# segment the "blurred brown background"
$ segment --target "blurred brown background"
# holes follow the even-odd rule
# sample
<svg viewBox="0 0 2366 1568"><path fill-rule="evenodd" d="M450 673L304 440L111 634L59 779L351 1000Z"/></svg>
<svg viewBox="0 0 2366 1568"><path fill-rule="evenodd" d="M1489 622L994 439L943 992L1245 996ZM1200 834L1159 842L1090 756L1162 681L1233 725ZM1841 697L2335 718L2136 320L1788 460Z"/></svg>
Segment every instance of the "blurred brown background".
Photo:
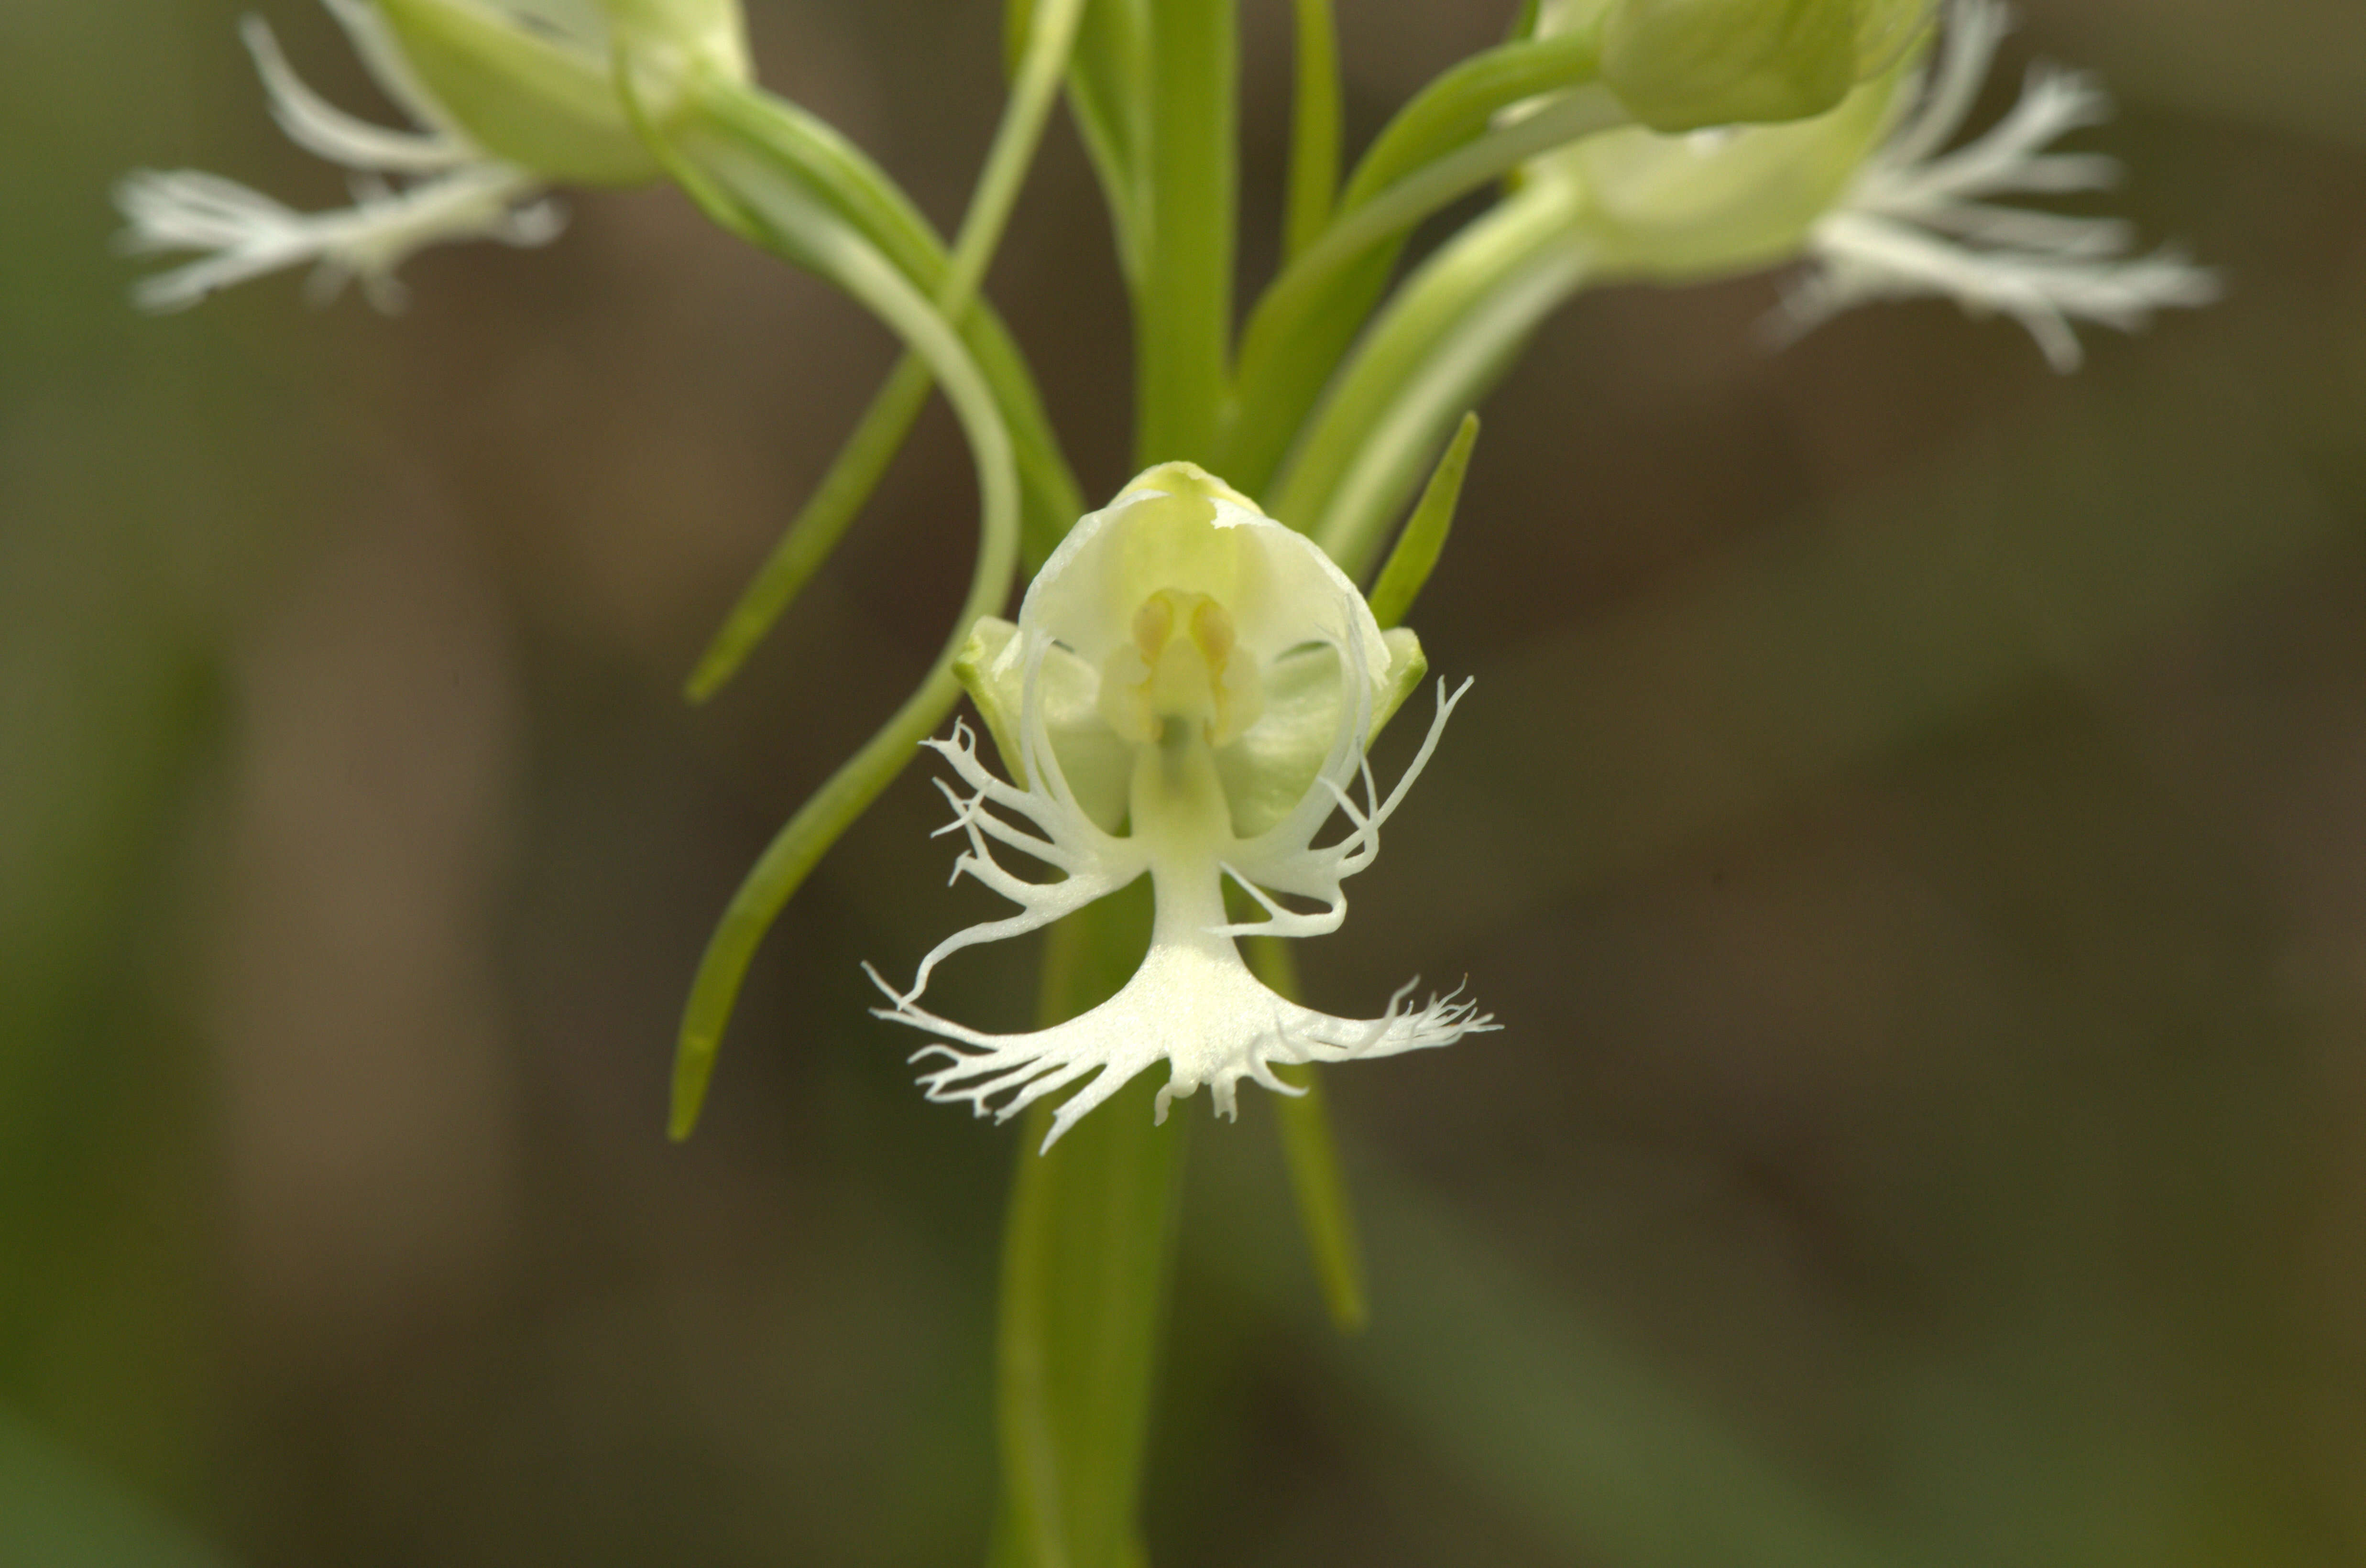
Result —
<svg viewBox="0 0 2366 1568"><path fill-rule="evenodd" d="M1367 1014L1406 975L1470 979L1505 1032L1332 1077L1373 1254L1376 1327L1349 1342L1323 1327L1261 1105L1195 1132L1185 1259L1150 1492L1154 1559L1184 1564L2322 1565L2366 1558L2366 15L2348 0L2031 0L1989 109L2039 52L2101 71L2124 113L2084 140L2132 166L2112 204L2225 270L2229 298L2053 377L2017 330L1932 303L1860 311L1771 357L1752 339L1773 284L1601 294L1562 314L1493 400L1456 539L1415 619L1438 669L1480 682L1338 936L1303 948L1313 1001ZM132 313L106 189L129 166L214 168L306 207L341 201L338 179L276 137L223 2L0 0L0 1551L8 1564L958 1564L976 1562L993 1487L987 1385L993 1258L1013 1137L922 1102L856 965L897 971L990 898L945 888L939 803L917 768L830 857L768 943L695 1142L661 1139L671 1024L708 924L770 831L915 678L960 595L975 503L952 423L933 410L872 512L738 686L696 712L676 692L700 644L890 360L887 338L825 289L710 231L670 193L583 196L553 248L429 252L396 319L270 280L163 320ZM997 7L978 0L749 0L763 76L857 137L950 226L997 108ZM1063 126L992 281L1096 497L1125 477L1126 330L1096 195ZM1440 66L1499 36L1508 5L1350 0L1341 7L1358 135ZM1269 267L1287 51L1284 6L1251 7L1250 277ZM342 103L375 105L324 13L274 0L265 10L308 78ZM1023 956L961 959L938 982L946 1013L1015 1025L1031 981Z"/></svg>

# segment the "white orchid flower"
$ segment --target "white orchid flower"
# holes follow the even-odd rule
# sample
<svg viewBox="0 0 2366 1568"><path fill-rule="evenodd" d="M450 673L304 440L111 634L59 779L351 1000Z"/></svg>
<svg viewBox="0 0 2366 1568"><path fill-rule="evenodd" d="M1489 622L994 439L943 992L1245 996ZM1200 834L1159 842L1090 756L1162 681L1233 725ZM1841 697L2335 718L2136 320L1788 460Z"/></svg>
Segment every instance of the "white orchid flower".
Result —
<svg viewBox="0 0 2366 1568"><path fill-rule="evenodd" d="M2108 118L2109 99L2090 77L2042 65L2032 70L2020 104L1987 133L1955 147L2011 20L2000 0L1950 0L1930 60L1910 59L1852 92L1831 112L1781 124L1734 126L1666 136L1636 127L1593 137L1531 164L1532 178L1566 184L1575 197L1574 229L1596 279L1695 280L1804 261L1776 325L1793 336L1846 308L1871 300L1930 295L1951 298L1975 316L2003 313L2022 324L2057 371L2076 369L2083 357L2073 323L2086 320L2134 331L2158 309L2204 305L2219 296L2216 275L2170 249L2137 255L2133 227L2119 218L2074 217L2000 205L1995 198L2107 189L2120 174L2112 158L2047 151L2061 136ZM1574 27L1598 7L1597 0L1565 0L1545 13L1548 26Z"/></svg>
<svg viewBox="0 0 2366 1568"><path fill-rule="evenodd" d="M931 743L969 792L941 783L969 845L954 867L1021 906L1020 914L963 929L927 954L908 991L872 976L894 1003L877 1014L940 1036L913 1058L942 1058L921 1080L932 1101L963 1101L1000 1120L1093 1074L1058 1108L1043 1147L1161 1057L1170 1065L1155 1115L1206 1083L1221 1114L1233 1115L1241 1078L1290 1095L1273 1065L1350 1060L1448 1044L1493 1023L1455 995L1408 1007L1409 982L1375 1020L1336 1018L1282 998L1252 975L1235 944L1241 935L1303 936L1336 930L1346 909L1340 884L1375 858L1379 833L1428 759L1461 692L1439 690L1436 717L1412 765L1383 800L1364 759L1371 737L1426 670L1417 640L1403 629L1382 633L1363 597L1321 550L1191 464L1154 467L1073 530L1028 589L1018 623L982 622L962 667L1016 783L988 770L965 726ZM962 1026L915 1005L935 965L958 949L1032 931L1148 874L1156 907L1149 954L1119 994L1076 1019L1039 1031L998 1036ZM997 861L997 844L1044 863L1059 879L1031 882ZM1227 877L1261 907L1263 918L1234 924L1224 910ZM1313 842L1335 812L1347 825L1335 843Z"/></svg>
<svg viewBox="0 0 2366 1568"><path fill-rule="evenodd" d="M323 0L377 86L414 124L393 130L339 110L301 82L260 17L241 24L278 124L299 147L354 172L354 203L345 208L305 213L221 176L193 171L134 173L118 185L116 200L130 223L120 242L131 253L199 251L201 257L139 283L134 298L151 310L181 309L228 286L293 266L312 264L315 296L330 297L353 279L379 308L397 308L404 297L395 271L419 249L439 242L486 238L522 247L545 244L563 229L561 211L546 195L553 184L626 185L655 178L660 170L636 133L614 86L609 14L591 0ZM727 74L746 74L737 6L727 0L639 0L616 20L637 36L670 24L701 62Z"/></svg>

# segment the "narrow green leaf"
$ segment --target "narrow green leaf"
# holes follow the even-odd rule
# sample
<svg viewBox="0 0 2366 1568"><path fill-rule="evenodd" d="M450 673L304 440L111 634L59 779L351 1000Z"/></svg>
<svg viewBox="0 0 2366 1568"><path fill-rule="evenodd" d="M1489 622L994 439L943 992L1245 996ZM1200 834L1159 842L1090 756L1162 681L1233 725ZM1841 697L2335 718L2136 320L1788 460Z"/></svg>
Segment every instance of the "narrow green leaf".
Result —
<svg viewBox="0 0 2366 1568"><path fill-rule="evenodd" d="M1330 218L1337 190L1342 134L1342 112L1338 47L1331 0L1295 0L1295 78L1284 253L1286 260L1295 257L1315 240Z"/></svg>
<svg viewBox="0 0 2366 1568"><path fill-rule="evenodd" d="M1517 42L1535 38L1540 19L1540 0L1523 0L1506 34L1506 41Z"/></svg>
<svg viewBox="0 0 2366 1568"><path fill-rule="evenodd" d="M928 678L874 735L804 803L774 837L737 890L702 955L682 1020L672 1077L669 1136L678 1142L695 1129L730 1015L756 950L773 921L821 857L915 756L918 744L942 722L960 697L960 687L949 672L950 660L978 614L991 613L1008 592L1009 557L1015 557L1015 532L1008 546L982 553L978 575L959 622L962 635L947 645ZM994 566L1001 569L991 584L984 580Z"/></svg>
<svg viewBox="0 0 2366 1568"><path fill-rule="evenodd" d="M1480 423L1475 412L1467 412L1432 474L1417 505L1384 566L1369 599L1373 613L1383 630L1402 624L1438 559L1451 527Z"/></svg>
<svg viewBox="0 0 2366 1568"><path fill-rule="evenodd" d="M1271 1096L1299 1218L1330 1319L1340 1332L1359 1332L1369 1319L1360 1242L1322 1084L1322 1069L1310 1064L1277 1076L1304 1091L1299 1097ZM1247 939L1247 958L1254 973L1278 993L1291 1000L1301 1000L1301 991L1292 948L1285 939L1259 935Z"/></svg>
<svg viewBox="0 0 2366 1568"><path fill-rule="evenodd" d="M1143 182L1149 132L1146 0L1089 0L1073 55L1069 84L1069 102L1109 208L1121 273L1132 289L1142 287L1144 213Z"/></svg>
<svg viewBox="0 0 2366 1568"><path fill-rule="evenodd" d="M710 138L729 140L844 218L924 293L933 296L946 287L956 261L899 186L838 131L794 105L744 84L713 81L702 84L699 128ZM962 340L997 395L1016 447L1025 502L1030 554L1039 541L1054 542L1081 511L1079 490L1061 453L1024 360L1008 330L988 307L978 302L959 320ZM778 248L778 240L733 215L731 202L698 198L711 218L760 246ZM678 166L669 169L679 184L699 176ZM782 252L796 265L810 265L803 257Z"/></svg>
<svg viewBox="0 0 2366 1568"><path fill-rule="evenodd" d="M1393 116L1358 162L1343 198L1343 207L1358 206L1416 169L1487 133L1503 111L1531 97L1594 84L1599 73L1600 42L1598 27L1509 42L1475 54L1441 73Z"/></svg>
<svg viewBox="0 0 2366 1568"><path fill-rule="evenodd" d="M1172 1267L1185 1116L1154 1126L1151 1111L1157 1086L1146 1073L1071 1128L1048 1153L1037 1154L1054 1109L1048 1100L1031 1108L1021 1130L1005 1238L997 1382L1004 1492L991 1562L1010 1568L1121 1568L1142 1562L1137 1517L1158 1347ZM1072 1017L1115 992L1137 966L1147 943L1151 902L1146 879L1061 922L1047 943L1042 1016L1046 1025Z"/></svg>
<svg viewBox="0 0 2366 1568"><path fill-rule="evenodd" d="M900 360L816 489L777 542L700 658L685 687L689 701L704 702L730 679L833 551L874 489L910 431L933 384L924 362L909 354Z"/></svg>

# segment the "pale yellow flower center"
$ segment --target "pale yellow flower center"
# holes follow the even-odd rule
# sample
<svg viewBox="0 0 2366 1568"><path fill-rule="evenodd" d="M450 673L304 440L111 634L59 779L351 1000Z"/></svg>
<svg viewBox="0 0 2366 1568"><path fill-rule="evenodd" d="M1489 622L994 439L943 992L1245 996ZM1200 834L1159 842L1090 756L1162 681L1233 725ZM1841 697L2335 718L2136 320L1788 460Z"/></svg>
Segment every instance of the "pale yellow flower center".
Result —
<svg viewBox="0 0 2366 1568"><path fill-rule="evenodd" d="M1116 734L1131 742L1146 743L1169 738L1169 725L1179 725L1214 747L1228 744L1258 721L1265 704L1256 657L1238 645L1233 616L1222 602L1204 593L1166 588L1145 599L1133 616L1131 640L1113 649L1104 663L1098 704L1099 714Z"/></svg>

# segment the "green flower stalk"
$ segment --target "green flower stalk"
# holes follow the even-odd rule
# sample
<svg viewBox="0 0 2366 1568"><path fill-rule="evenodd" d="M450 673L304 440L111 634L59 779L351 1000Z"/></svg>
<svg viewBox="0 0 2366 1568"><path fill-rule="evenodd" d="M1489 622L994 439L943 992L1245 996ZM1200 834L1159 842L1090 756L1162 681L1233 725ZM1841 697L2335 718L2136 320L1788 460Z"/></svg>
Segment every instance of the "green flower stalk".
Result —
<svg viewBox="0 0 2366 1568"><path fill-rule="evenodd" d="M931 743L969 792L941 784L969 846L955 868L1021 906L1021 913L963 929L928 953L907 991L872 975L893 1003L877 1014L941 1037L914 1058L943 1058L922 1081L931 1100L965 1102L1005 1121L1048 1094L1076 1085L1051 1120L1043 1148L1154 1061L1170 1064L1154 1116L1207 1084L1218 1113L1231 1116L1243 1077L1285 1096L1302 1093L1273 1074L1274 1065L1345 1061L1448 1045L1493 1023L1453 994L1408 1008L1409 981L1378 1019L1352 1022L1280 997L1252 973L1235 945L1241 935L1301 937L1337 930L1346 913L1342 883L1377 857L1380 832L1431 756L1463 689L1440 692L1431 728L1404 776L1381 799L1364 757L1370 740L1426 671L1417 639L1403 628L1383 633L1363 595L1315 545L1193 465L1153 467L1074 529L1029 588L1018 623L984 621L957 667L1003 753L1009 782L986 768L964 726ZM950 1022L916 1005L936 964L955 951L1036 930L1148 875L1156 912L1148 956L1116 996L1076 1019L1029 1034L990 1035ZM1029 882L997 862L997 844L1060 872L1053 881ZM1222 890L1228 878L1263 910L1261 920L1228 920ZM1349 825L1335 843L1313 843L1335 814ZM1282 895L1321 906L1311 913L1283 907Z"/></svg>
<svg viewBox="0 0 2366 1568"><path fill-rule="evenodd" d="M134 296L148 309L185 308L220 288L275 271L311 264L315 297L329 297L355 279L374 305L391 310L404 298L395 272L415 252L434 243L484 238L523 247L546 243L561 230L564 218L546 194L553 185L632 185L662 174L618 96L611 54L621 28L639 42L657 34L705 69L744 81L749 68L736 4L722 0L619 7L616 28L590 0L324 0L377 85L415 122L411 130L391 129L349 115L319 96L292 70L266 23L250 17L242 27L280 126L302 148L355 172L354 205L327 212L299 212L233 181L195 171L134 173L118 187L118 202L130 222L122 244L135 253L199 251L200 258L141 281Z"/></svg>

